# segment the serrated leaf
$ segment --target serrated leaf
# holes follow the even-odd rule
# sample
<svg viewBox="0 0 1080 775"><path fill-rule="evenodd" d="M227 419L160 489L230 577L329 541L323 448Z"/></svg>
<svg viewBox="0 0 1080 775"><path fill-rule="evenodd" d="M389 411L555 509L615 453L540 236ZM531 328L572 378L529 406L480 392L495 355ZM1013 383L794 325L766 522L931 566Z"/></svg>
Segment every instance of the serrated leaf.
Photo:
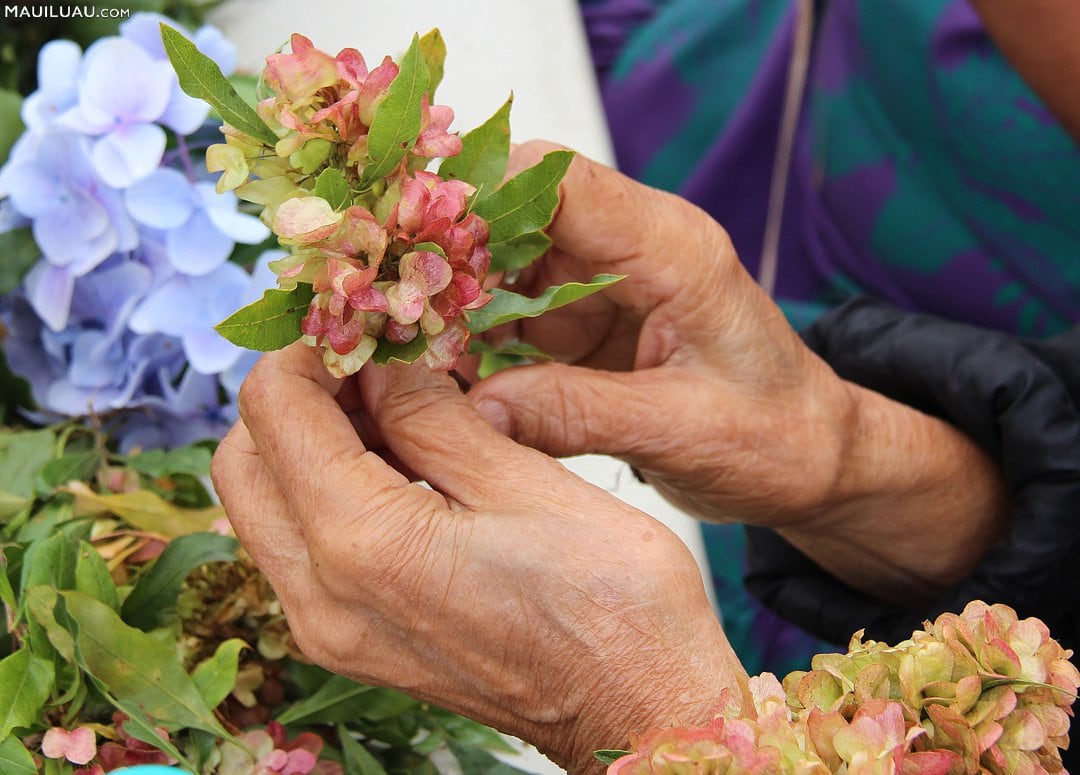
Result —
<svg viewBox="0 0 1080 775"><path fill-rule="evenodd" d="M121 610L121 618L127 623L144 631L148 631L162 625L168 612L174 609L183 581L192 570L210 562L230 562L235 560L238 543L234 538L213 533L200 532L178 537L171 541L149 570L142 575L125 601Z"/></svg>
<svg viewBox="0 0 1080 775"><path fill-rule="evenodd" d="M509 117L513 99L513 95L486 121L462 137L462 150L460 154L445 159L439 169L439 175L445 179L463 180L480 189L494 192L505 174L509 155L510 141L510 130ZM482 193L477 201L482 201Z"/></svg>
<svg viewBox="0 0 1080 775"><path fill-rule="evenodd" d="M0 771L6 775L37 775L37 768L31 755L18 737L11 736L0 742Z"/></svg>
<svg viewBox="0 0 1080 775"><path fill-rule="evenodd" d="M546 312L566 305L598 292L624 278L620 275L600 274L587 283L569 283L550 287L538 297L532 298L501 289L495 289L491 292L494 298L483 307L470 312L469 328L472 333L477 334L506 323L525 318L537 317Z"/></svg>
<svg viewBox="0 0 1080 775"><path fill-rule="evenodd" d="M488 246L491 252L490 271L497 272L502 271L506 272L519 270L526 267L549 250L552 244L551 240L542 230L523 234L504 242Z"/></svg>
<svg viewBox="0 0 1080 775"><path fill-rule="evenodd" d="M631 753L630 751L611 749L602 749L593 752L594 757L606 766L610 766L618 759Z"/></svg>
<svg viewBox="0 0 1080 775"><path fill-rule="evenodd" d="M221 725L176 657L172 643L164 643L143 632L124 623L116 612L101 602L77 592L63 592L63 596L69 616L78 624L77 655L81 666L103 684L118 701L138 707L155 722L175 728L193 727L227 737L228 733Z"/></svg>
<svg viewBox="0 0 1080 775"><path fill-rule="evenodd" d="M307 313L313 294L311 285L302 283L292 290L268 289L261 299L237 311L214 328L229 341L243 348L264 352L281 349L301 337L301 322Z"/></svg>
<svg viewBox="0 0 1080 775"><path fill-rule="evenodd" d="M227 124L271 146L275 144L278 138L259 116L255 109L243 100L215 62L198 50L194 43L167 24L161 23L161 33L164 47L176 73L182 90L190 96L208 102Z"/></svg>
<svg viewBox="0 0 1080 775"><path fill-rule="evenodd" d="M438 28L434 28L418 40L420 52L428 73L428 91L429 99L434 103L434 96L437 88L441 83L444 72L444 65L447 51L445 42Z"/></svg>
<svg viewBox="0 0 1080 775"><path fill-rule="evenodd" d="M23 227L0 233L0 296L6 295L18 288L27 274L41 256L41 252L34 238L30 227Z"/></svg>
<svg viewBox="0 0 1080 775"><path fill-rule="evenodd" d="M474 211L488 222L490 230L489 243L501 243L543 228L549 224L559 201L558 187L574 156L572 151L558 150L546 154L538 164L523 171L505 183L492 194L476 203Z"/></svg>
<svg viewBox="0 0 1080 775"><path fill-rule="evenodd" d="M33 655L28 648L23 648L0 661L0 741L5 738L16 728L27 728L36 722L50 694L54 678L54 668L49 661Z"/></svg>
<svg viewBox="0 0 1080 775"><path fill-rule="evenodd" d="M383 338L379 339L376 349L371 358L376 364L385 365L392 361L396 361L408 364L413 363L425 354L428 348L428 343L423 333L419 331L415 338L406 344L396 344Z"/></svg>
<svg viewBox="0 0 1080 775"><path fill-rule="evenodd" d="M166 451L161 449L148 450L128 457L127 464L139 472L155 478L184 474L192 476L207 476L209 472L212 455L209 449L201 446L187 446Z"/></svg>
<svg viewBox="0 0 1080 775"><path fill-rule="evenodd" d="M414 35L412 43L401 61L398 74L390 86L386 96L378 108L369 129L368 140L369 159L365 167L360 188L365 188L391 172L406 155L417 139L421 126L421 101L428 88L428 71L421 54L418 36Z"/></svg>
<svg viewBox="0 0 1080 775"><path fill-rule="evenodd" d="M79 545L75 576L75 589L101 601L114 610L120 610L119 592L116 585L102 556L87 541L82 541Z"/></svg>
<svg viewBox="0 0 1080 775"><path fill-rule="evenodd" d="M337 729L343 756L346 775L387 775L384 767L365 747L355 740L344 726L339 725Z"/></svg>
<svg viewBox="0 0 1080 775"><path fill-rule="evenodd" d="M148 490L139 490L127 493L107 494L97 494L82 482L72 482L64 491L75 495L77 508L80 512L89 514L106 513L114 514L136 529L160 534L172 538L193 533L209 531L215 520L224 518L224 510L219 506L196 509L180 508Z"/></svg>
<svg viewBox="0 0 1080 775"><path fill-rule="evenodd" d="M226 698L235 686L238 673L239 653L248 645L243 639L233 638L220 644L213 655L198 664L192 674L192 680L209 708L215 708Z"/></svg>
<svg viewBox="0 0 1080 775"><path fill-rule="evenodd" d="M340 211L346 208L350 202L351 198L349 186L342 171L333 167L328 167L320 173L315 183L313 194L327 201L335 211Z"/></svg>

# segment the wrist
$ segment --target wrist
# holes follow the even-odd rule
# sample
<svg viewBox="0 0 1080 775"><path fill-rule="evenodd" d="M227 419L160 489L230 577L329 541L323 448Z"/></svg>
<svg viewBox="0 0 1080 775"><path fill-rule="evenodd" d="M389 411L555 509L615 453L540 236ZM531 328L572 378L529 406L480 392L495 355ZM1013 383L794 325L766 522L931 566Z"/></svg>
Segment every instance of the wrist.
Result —
<svg viewBox="0 0 1080 775"><path fill-rule="evenodd" d="M907 604L931 597L965 576L1006 527L1006 494L997 466L974 442L946 422L837 377L847 394L832 474L811 519L777 529L782 536L844 582L887 599Z"/></svg>
<svg viewBox="0 0 1080 775"><path fill-rule="evenodd" d="M594 756L594 751L604 749L630 749L629 736L668 726L704 726L715 716L725 688L733 691L743 707L753 707L747 687L747 676L715 617L699 641L686 643L669 654L653 654L647 665L641 663L641 654L634 656L640 669L631 675L612 670L604 674L582 698L577 711L555 735L556 742L548 754L572 775L602 773L605 769Z"/></svg>

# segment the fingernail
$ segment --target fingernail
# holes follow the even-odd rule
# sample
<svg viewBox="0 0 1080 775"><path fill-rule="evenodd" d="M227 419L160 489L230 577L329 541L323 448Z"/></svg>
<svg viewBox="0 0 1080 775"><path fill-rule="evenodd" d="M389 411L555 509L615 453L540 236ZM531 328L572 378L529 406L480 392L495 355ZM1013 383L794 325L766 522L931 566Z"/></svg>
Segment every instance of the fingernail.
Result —
<svg viewBox="0 0 1080 775"><path fill-rule="evenodd" d="M510 415L505 405L497 401L486 399L482 399L474 406L480 415L495 429L505 435L509 435L511 428Z"/></svg>

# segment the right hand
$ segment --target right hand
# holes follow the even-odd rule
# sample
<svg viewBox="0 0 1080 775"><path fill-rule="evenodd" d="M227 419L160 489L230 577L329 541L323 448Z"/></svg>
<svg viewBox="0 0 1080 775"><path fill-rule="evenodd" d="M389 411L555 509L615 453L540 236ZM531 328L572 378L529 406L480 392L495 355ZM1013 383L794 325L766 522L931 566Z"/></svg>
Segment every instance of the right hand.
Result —
<svg viewBox="0 0 1080 775"><path fill-rule="evenodd" d="M851 402L849 387L804 346L781 313L744 270L725 231L711 217L683 199L639 184L579 155L562 183L560 208L550 228L554 249L524 272L514 289L531 296L551 285L585 280L598 273L624 274L627 278L602 293L534 319L521 320L513 333L563 362L504 371L476 385L469 396L496 427L520 441L559 457L597 451L627 459L673 501L704 518L778 524L803 519L826 498L833 484ZM510 165L519 169L534 164L551 145L531 142L516 149Z"/></svg>

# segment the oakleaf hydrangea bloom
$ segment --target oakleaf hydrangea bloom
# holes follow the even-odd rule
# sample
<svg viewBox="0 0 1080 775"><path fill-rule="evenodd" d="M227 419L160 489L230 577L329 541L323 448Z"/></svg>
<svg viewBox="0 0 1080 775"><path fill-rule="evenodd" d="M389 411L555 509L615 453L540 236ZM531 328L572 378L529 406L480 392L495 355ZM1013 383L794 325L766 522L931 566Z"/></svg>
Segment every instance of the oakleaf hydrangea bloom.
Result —
<svg viewBox="0 0 1080 775"><path fill-rule="evenodd" d="M460 154L462 139L447 132L454 113L446 106L431 105L425 94L420 105L420 133L397 164L366 186L352 186L368 173L370 127L401 68L389 58L371 70L357 50L344 48L335 58L315 48L306 37L294 33L290 52L268 56L262 80L273 94L258 105L258 114L278 139L273 147L232 127L223 127L226 143L208 149L208 168L222 173L217 190L235 189L240 198L265 206L262 217L291 254L272 265L283 290L309 283L314 294L301 327L306 342L322 349L324 364L338 377L356 372L373 354L381 341L396 347L418 342L429 366L442 370L452 369L468 345L467 311L479 308L491 298L482 290L490 262L488 225L467 206L475 188L462 180L445 180L423 169L433 157ZM319 173L339 171L348 189L345 202L334 205L313 190Z"/></svg>
<svg viewBox="0 0 1080 775"><path fill-rule="evenodd" d="M237 243L261 244L270 234L256 216L240 212L235 195L219 196L206 173L197 174L205 144L198 133L209 111L206 105L183 94L161 44L159 22L175 23L155 14L136 14L121 27L121 36L98 40L84 53L70 41L50 41L39 54L40 88L24 100L22 112L27 129L0 170L0 200L5 215L0 230L29 226L42 255L17 291L0 302L0 315L8 333L3 343L11 368L28 380L43 419L53 415L115 417L122 446L170 446L222 435L235 417L235 390L252 361L248 354L220 337L212 328L239 306L257 299L273 279L266 262L284 257L280 251L266 254L254 275L228 260ZM236 59L233 47L215 28L203 27L190 38L229 73ZM168 136L175 136L175 148L165 152Z"/></svg>

